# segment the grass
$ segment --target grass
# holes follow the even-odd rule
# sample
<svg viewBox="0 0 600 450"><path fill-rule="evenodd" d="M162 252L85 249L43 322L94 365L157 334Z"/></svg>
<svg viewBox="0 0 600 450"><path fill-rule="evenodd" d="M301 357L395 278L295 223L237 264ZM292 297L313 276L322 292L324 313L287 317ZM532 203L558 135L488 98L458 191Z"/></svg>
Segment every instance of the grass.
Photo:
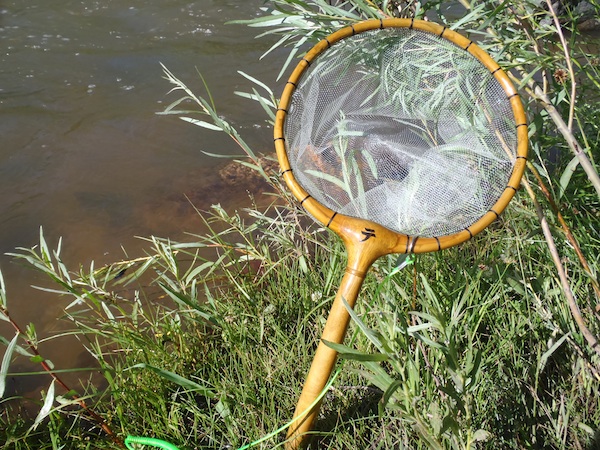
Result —
<svg viewBox="0 0 600 450"><path fill-rule="evenodd" d="M549 162L546 153L550 146L569 150L563 134L569 132L585 145L585 156L593 169L598 156L598 134L593 119L599 112L598 103L569 99L570 86L549 81L541 93L524 78L521 86L530 93L529 108L532 115L532 167L542 174L539 180L530 170L522 188L502 217L477 237L455 248L420 256L400 271L397 256L379 259L367 277L355 311L349 335L340 351L339 373L325 394L310 449L467 449L600 448L600 357L581 327L582 321L593 338L600 332L599 300L595 285L599 261L598 196L587 168L566 177L573 163L570 154ZM345 265L345 252L338 238L312 222L273 176L273 204L234 212L216 206L201 214L207 231L184 242L148 237L146 255L100 267L66 267L61 258L62 240L51 244L42 232L36 248L15 250L14 257L48 276L44 289L72 299L63 316L83 346L98 362L89 378L83 374L76 389L62 382L60 370L40 354L39 341L59 342L60 336L37 336L34 325L17 324L9 313L13 300L0 282L0 315L16 332L1 338L6 347L0 366L0 392L7 393L16 366L25 359L42 364L49 381L41 398L28 398L21 393L0 399L0 441L5 449L73 449L122 448L127 435L164 439L182 449L280 448L286 436L283 427L290 419ZM205 101L167 71L167 78L185 98L175 101L166 111L187 117L195 106L205 118L191 123L227 132L250 157L243 162L268 177L258 158L226 120L214 113L214 100ZM487 33L492 43L497 33L515 33L514 21L539 20L540 11L521 16L508 8L486 11L474 8L461 19L463 26ZM330 2L311 1L325 27L390 10L395 2L377 2L375 10L365 2ZM307 30L319 34L305 13L306 3L277 0L283 8L273 13L273 32L277 32L277 15L288 15L296 27L282 43L302 42ZM276 101L268 89L250 95L268 109ZM518 54L517 46L529 41L507 40L507 53ZM585 73L591 81L585 93L597 82L597 72L588 66ZM525 70L521 59L511 61L516 72ZM558 254L566 275L559 271L553 254ZM536 103L539 98L554 98L554 103ZM575 297L580 317L569 300ZM560 223L559 211L572 237ZM563 129L555 114L565 118ZM492 18L498 27L489 31ZM550 33L540 25L539 34Z"/></svg>
<svg viewBox="0 0 600 450"><path fill-rule="evenodd" d="M368 278L356 308L357 321L350 333L339 376L326 396L312 448L467 448L476 441L479 448L550 448L568 448L574 441L585 447L600 420L598 384L584 359L575 349L583 347L562 300L560 288L547 264L539 265L545 256L539 239L521 228L528 220L514 207L490 231L458 248L419 257L415 264L394 275L395 258L381 259ZM339 239L314 225L298 229L297 223L308 223L302 212L291 206L274 207L266 211L248 211L253 221L216 209L210 223L213 231L184 243L152 240L148 257L135 263L127 276L112 280L130 261L97 270L94 279L104 272L107 284L95 282L95 303L89 300L90 273L71 278L75 296L85 303L71 307L68 316L88 349L96 356L106 385L102 390L88 384L83 395L117 435L152 436L172 442L181 448L240 448L283 426L290 418L345 262ZM23 416L9 417L10 407L4 410L1 430L9 448L111 448L119 448L78 408L54 402L52 411L34 431ZM276 448L285 436L280 433L257 448ZM134 283L147 278L144 291L155 293L149 298L140 297ZM197 250L210 247L215 255L199 258ZM361 354L386 356L369 360Z"/></svg>

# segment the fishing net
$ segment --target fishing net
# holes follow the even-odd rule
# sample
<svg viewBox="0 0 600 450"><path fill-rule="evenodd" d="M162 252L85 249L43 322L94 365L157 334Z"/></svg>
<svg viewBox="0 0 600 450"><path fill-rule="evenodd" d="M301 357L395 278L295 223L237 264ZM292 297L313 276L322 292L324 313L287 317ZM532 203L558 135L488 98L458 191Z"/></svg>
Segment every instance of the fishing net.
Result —
<svg viewBox="0 0 600 450"><path fill-rule="evenodd" d="M437 35L407 28L388 28L362 32L341 40L311 62L295 87L287 112L285 127L287 156L297 182L318 201L335 212L375 222L393 231L413 236L433 237L451 235L471 226L492 207L506 188L517 156L517 135L514 115L504 89L491 72L468 51Z"/></svg>

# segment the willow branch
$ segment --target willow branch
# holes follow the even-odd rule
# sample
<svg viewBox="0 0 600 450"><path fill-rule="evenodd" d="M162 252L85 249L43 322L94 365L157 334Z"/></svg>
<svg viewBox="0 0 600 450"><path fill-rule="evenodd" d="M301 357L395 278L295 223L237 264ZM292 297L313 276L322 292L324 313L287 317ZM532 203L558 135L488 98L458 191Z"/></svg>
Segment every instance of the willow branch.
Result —
<svg viewBox="0 0 600 450"><path fill-rule="evenodd" d="M530 79L526 92L535 100L541 104L557 127L571 150L584 170L589 180L595 189L600 199L600 177L596 169L560 114L551 103L549 98L541 89L541 88Z"/></svg>
<svg viewBox="0 0 600 450"><path fill-rule="evenodd" d="M576 79L572 64L571 58L569 54L568 48L558 17L550 0L546 0L549 10L551 14L561 43L571 82L571 100L569 109L568 126L569 131L572 132L572 127L574 115L576 92Z"/></svg>
<svg viewBox="0 0 600 450"><path fill-rule="evenodd" d="M547 187L538 171L532 163L528 162L528 167L536 179L538 186L544 195L550 206L553 212L556 216L564 232L567 239L577 255L582 267L589 277L597 299L596 311L600 312L600 286L596 277L586 259L577 240L566 222L557 205L552 195Z"/></svg>
<svg viewBox="0 0 600 450"><path fill-rule="evenodd" d="M574 74L571 61L563 34L559 23L556 30L563 45L563 48L572 83L570 112L567 124L552 103L545 90L540 87L529 75L527 70L521 65L517 65L515 69L521 75L522 79L520 80L511 73L508 75L519 85L523 85L522 80L529 78L526 87L526 91L532 99L540 103L549 115L566 142L569 148L576 157L596 191L600 199L600 177L596 169L579 143L573 134L571 125L573 119L575 103L575 92L576 86ZM488 28L488 33L499 41L502 41L494 29ZM519 14L513 10L516 20L524 27L524 22ZM558 20L553 9L550 9L556 24Z"/></svg>
<svg viewBox="0 0 600 450"><path fill-rule="evenodd" d="M522 184L526 189L533 203L549 250L553 261L564 293L567 299L570 311L581 333L584 337L590 347L600 356L600 344L598 340L587 327L579 309L569 282L567 275L556 246L553 236L546 218L533 190L526 179L522 179Z"/></svg>
<svg viewBox="0 0 600 450"><path fill-rule="evenodd" d="M26 336L26 335L22 329L9 314L8 310L3 307L1 312L8 320L17 333L23 338L31 352L41 360L40 364L45 371L67 392L74 392L52 369L38 351L37 346L30 340ZM123 441L115 434L103 418L90 407L89 407L85 401L76 394L72 394L73 398L80 406L100 427L112 440L117 445L123 448L125 448Z"/></svg>

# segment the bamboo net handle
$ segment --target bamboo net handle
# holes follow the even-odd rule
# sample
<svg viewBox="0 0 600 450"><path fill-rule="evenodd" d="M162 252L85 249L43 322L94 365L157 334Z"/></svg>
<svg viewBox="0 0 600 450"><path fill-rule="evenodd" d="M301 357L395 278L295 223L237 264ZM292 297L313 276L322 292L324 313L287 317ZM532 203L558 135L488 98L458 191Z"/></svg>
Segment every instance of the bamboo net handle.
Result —
<svg viewBox="0 0 600 450"><path fill-rule="evenodd" d="M303 415L318 397L327 384L337 360L337 352L324 344L323 340L339 344L343 342L350 320L350 316L344 304L342 298L353 308L366 274L353 271L346 271L334 301L319 344L317 349L294 414L294 419ZM316 404L311 411L293 423L288 432L288 441L285 446L286 450L294 450L303 445L308 437L306 433L311 430L319 412L320 404Z"/></svg>

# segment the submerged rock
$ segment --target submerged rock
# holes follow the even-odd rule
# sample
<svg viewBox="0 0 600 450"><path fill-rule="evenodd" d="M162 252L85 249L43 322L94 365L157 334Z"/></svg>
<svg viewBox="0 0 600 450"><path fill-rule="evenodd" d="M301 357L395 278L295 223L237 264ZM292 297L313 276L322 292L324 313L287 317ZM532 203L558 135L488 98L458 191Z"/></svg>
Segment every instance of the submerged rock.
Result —
<svg viewBox="0 0 600 450"><path fill-rule="evenodd" d="M235 161L232 161L220 170L219 174L224 183L230 186L234 186L245 187L246 190L253 194L262 193L269 188L269 183L257 170ZM269 177L277 172L278 165L277 161L271 158L264 157L260 157L258 162Z"/></svg>
<svg viewBox="0 0 600 450"><path fill-rule="evenodd" d="M600 30L600 8L594 6L591 2L584 0L557 0L552 2L552 7L562 24L568 23L573 19L578 30L581 31L595 31ZM542 24L551 24L553 18L549 17L542 20ZM547 5L544 1L541 6L546 10L549 10Z"/></svg>
<svg viewBox="0 0 600 450"><path fill-rule="evenodd" d="M585 1L580 1L575 7L573 11L575 17L577 22L577 28L581 31L589 31L600 30L600 10L589 2Z"/></svg>

